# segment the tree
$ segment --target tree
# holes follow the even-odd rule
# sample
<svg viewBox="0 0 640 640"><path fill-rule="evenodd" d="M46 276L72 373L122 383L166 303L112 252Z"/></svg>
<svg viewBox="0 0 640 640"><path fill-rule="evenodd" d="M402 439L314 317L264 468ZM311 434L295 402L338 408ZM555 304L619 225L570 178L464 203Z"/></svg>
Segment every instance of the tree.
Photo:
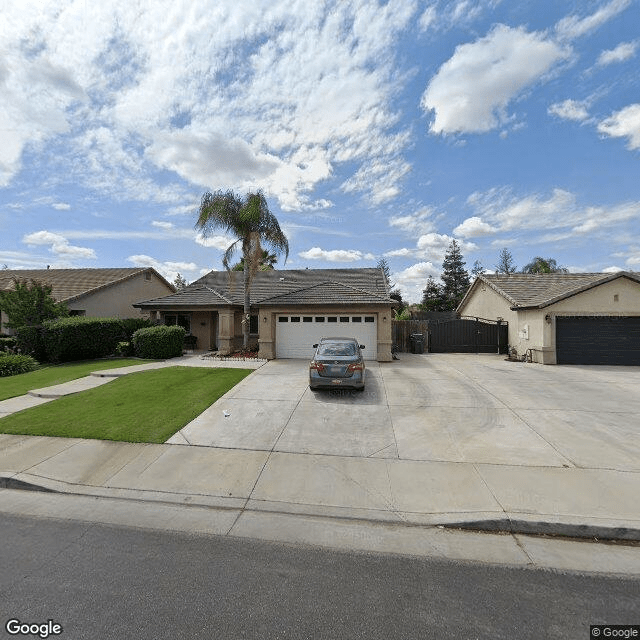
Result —
<svg viewBox="0 0 640 640"><path fill-rule="evenodd" d="M188 283L184 277L179 273L178 272L173 282L174 286L179 290L185 288L188 284Z"/></svg>
<svg viewBox="0 0 640 640"><path fill-rule="evenodd" d="M472 268L471 273L474 277L481 275L485 272L485 269L479 260L476 260Z"/></svg>
<svg viewBox="0 0 640 640"><path fill-rule="evenodd" d="M261 256L259 260L259 264L258 271L264 271L273 270L274 266L277 262L277 255L273 253L269 253L267 250L263 250ZM233 265L231 269L234 271L244 271L244 258L241 258L240 261Z"/></svg>
<svg viewBox="0 0 640 640"><path fill-rule="evenodd" d="M543 259L542 257L536 256L533 260L523 267L522 272L525 273L567 273L568 271L566 268L558 266L557 261L552 258Z"/></svg>
<svg viewBox="0 0 640 640"><path fill-rule="evenodd" d="M243 340L244 349L248 348L250 308L250 290L252 278L258 270L263 242L277 254L285 252L285 264L289 250L288 241L276 218L270 211L266 200L262 192L249 193L243 198L229 191L206 192L203 196L198 212L198 219L195 226L205 238L215 230L220 229L238 238L225 251L222 262L225 269L231 274L230 262L239 246L244 259L243 272L244 301Z"/></svg>
<svg viewBox="0 0 640 640"><path fill-rule="evenodd" d="M8 319L6 326L13 329L25 326L39 326L45 320L69 315L67 307L64 303L57 303L52 295L52 287L32 279L30 282L13 278L14 290L0 291L0 308L7 315Z"/></svg>
<svg viewBox="0 0 640 640"><path fill-rule="evenodd" d="M516 267L511 252L507 248L503 248L499 255L499 261L495 268L496 268L496 273L502 273L508 275L516 272Z"/></svg>
<svg viewBox="0 0 640 640"><path fill-rule="evenodd" d="M442 285L436 282L433 276L429 275L426 286L423 291L422 308L427 311L444 311L448 310L445 299Z"/></svg>
<svg viewBox="0 0 640 640"><path fill-rule="evenodd" d="M386 280L387 285L390 291L395 289L395 283L392 283L391 280L390 268L386 259L383 257L378 260L377 264L377 268L381 269Z"/></svg>
<svg viewBox="0 0 640 640"><path fill-rule="evenodd" d="M462 299L470 285L470 280L469 275L465 269L465 264L457 241L453 239L450 244L445 255L442 267L443 269L441 276L443 283L443 296L447 302L448 310L454 310Z"/></svg>

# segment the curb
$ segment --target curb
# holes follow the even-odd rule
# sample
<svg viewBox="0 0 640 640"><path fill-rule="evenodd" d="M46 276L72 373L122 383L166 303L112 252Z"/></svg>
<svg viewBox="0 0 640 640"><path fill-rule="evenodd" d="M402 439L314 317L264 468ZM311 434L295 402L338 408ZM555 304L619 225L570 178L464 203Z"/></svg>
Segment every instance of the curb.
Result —
<svg viewBox="0 0 640 640"><path fill-rule="evenodd" d="M207 508L214 510L239 509L244 512L283 514L293 516L326 518L330 520L360 522L371 524L390 524L413 528L437 528L492 533L502 533L545 536L560 538L627 542L640 542L640 526L631 526L627 523L614 526L596 522L575 522L513 518L504 515L479 520L462 518L460 513L431 514L428 522L410 522L400 519L379 519L363 516L335 515L318 508L306 508L303 512L284 503L277 509L259 507L255 500L248 506L249 500L245 498L173 493L169 492L81 485L73 485L62 481L44 478L24 479L14 475L0 474L0 489L9 489L99 498L127 500L139 502L172 504L176 506ZM16 474L22 476L29 474Z"/></svg>

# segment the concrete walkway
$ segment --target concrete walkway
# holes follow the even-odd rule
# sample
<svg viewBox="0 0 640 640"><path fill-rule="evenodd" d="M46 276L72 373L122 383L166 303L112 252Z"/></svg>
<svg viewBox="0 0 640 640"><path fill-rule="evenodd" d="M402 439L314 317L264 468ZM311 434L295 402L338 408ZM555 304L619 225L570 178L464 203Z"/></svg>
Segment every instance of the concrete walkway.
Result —
<svg viewBox="0 0 640 640"><path fill-rule="evenodd" d="M396 536L412 549L444 527L526 534L544 534L616 540L640 540L640 472L626 470L441 461L277 451L271 441L261 449L226 448L222 446L177 446L0 434L0 495L14 504L37 499L13 490L27 488L56 493L109 498L116 504L156 504L175 516L189 518L196 513L218 532L272 539L331 544L331 538L366 536L364 525L375 527L373 549L384 550L386 541ZM92 385L100 384L131 371L173 365L262 367L260 362L227 363L193 357L108 371L80 380L0 403L0 416ZM514 550L497 536L491 555L508 560ZM640 572L640 547L628 548ZM165 509L190 506L197 511L170 512ZM277 399L280 391L272 385L270 398ZM243 393L241 384L226 400ZM51 497L49 504L60 504L61 497Z"/></svg>

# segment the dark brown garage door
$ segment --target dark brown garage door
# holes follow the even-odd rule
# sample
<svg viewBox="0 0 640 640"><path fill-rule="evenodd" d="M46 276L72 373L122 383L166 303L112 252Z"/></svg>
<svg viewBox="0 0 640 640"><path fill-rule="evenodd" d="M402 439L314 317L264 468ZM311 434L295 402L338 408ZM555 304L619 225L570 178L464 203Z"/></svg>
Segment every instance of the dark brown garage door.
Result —
<svg viewBox="0 0 640 640"><path fill-rule="evenodd" d="M573 317L556 317L556 351L558 364L640 365L640 317L600 316L577 316Z"/></svg>

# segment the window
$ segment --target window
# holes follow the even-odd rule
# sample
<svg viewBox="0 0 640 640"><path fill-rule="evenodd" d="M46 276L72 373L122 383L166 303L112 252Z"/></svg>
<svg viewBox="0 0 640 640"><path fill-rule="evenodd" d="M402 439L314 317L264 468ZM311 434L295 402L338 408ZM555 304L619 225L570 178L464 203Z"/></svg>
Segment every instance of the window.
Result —
<svg viewBox="0 0 640 640"><path fill-rule="evenodd" d="M253 334L257 334L259 331L259 320L258 315L251 315L250 318L250 333Z"/></svg>
<svg viewBox="0 0 640 640"><path fill-rule="evenodd" d="M325 320L325 318L324 317L316 316L315 318L315 322L324 322Z"/></svg>
<svg viewBox="0 0 640 640"><path fill-rule="evenodd" d="M353 322L358 322L358 323L362 321L362 318L359 316L355 316L351 318L352 323Z"/></svg>
<svg viewBox="0 0 640 640"><path fill-rule="evenodd" d="M333 323L337 322L337 317L328 317L327 320L329 323Z"/></svg>
<svg viewBox="0 0 640 640"><path fill-rule="evenodd" d="M340 317L340 322L343 323L348 323L349 321L349 317Z"/></svg>
<svg viewBox="0 0 640 640"><path fill-rule="evenodd" d="M312 322L313 318L311 317L303 317L303 322L310 322L308 323Z"/></svg>
<svg viewBox="0 0 640 640"><path fill-rule="evenodd" d="M368 322L371 323L375 321L374 317L368 316L366 317L365 318L365 322L368 323Z"/></svg>
<svg viewBox="0 0 640 640"><path fill-rule="evenodd" d="M179 314L175 315L164 315L164 324L168 326L182 326L185 330L187 334L191 334L191 316L189 315Z"/></svg>
<svg viewBox="0 0 640 640"><path fill-rule="evenodd" d="M145 273L145 280L147 281L151 281L152 277L152 276L151 272L147 271Z"/></svg>
<svg viewBox="0 0 640 640"><path fill-rule="evenodd" d="M278 319L279 322L288 322L288 317L284 316L279 316Z"/></svg>
<svg viewBox="0 0 640 640"><path fill-rule="evenodd" d="M300 322L300 317L298 316L292 316L291 318L291 322Z"/></svg>

